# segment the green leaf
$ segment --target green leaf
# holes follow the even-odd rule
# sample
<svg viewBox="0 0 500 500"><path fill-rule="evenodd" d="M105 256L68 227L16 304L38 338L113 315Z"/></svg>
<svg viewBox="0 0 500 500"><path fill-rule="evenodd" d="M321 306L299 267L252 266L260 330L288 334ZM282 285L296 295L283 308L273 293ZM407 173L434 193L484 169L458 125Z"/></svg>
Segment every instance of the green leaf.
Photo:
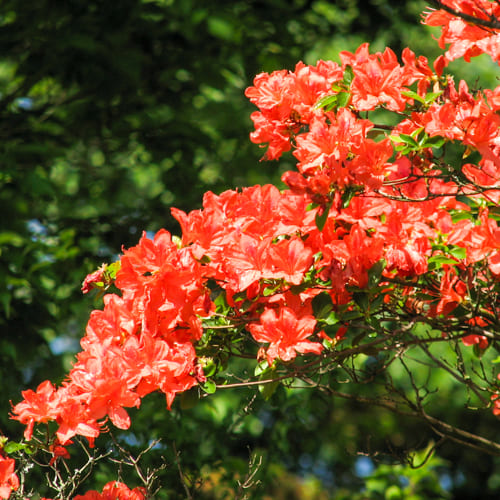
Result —
<svg viewBox="0 0 500 500"><path fill-rule="evenodd" d="M342 203L342 208L348 208L352 199L357 195L364 190L363 186L353 185L347 187L345 191L343 192L341 197Z"/></svg>
<svg viewBox="0 0 500 500"><path fill-rule="evenodd" d="M393 141L394 142L399 143L394 146L395 151L399 152L403 155L405 155L411 151L417 149L416 147L412 145L408 145L405 141L399 140L393 136L389 136Z"/></svg>
<svg viewBox="0 0 500 500"><path fill-rule="evenodd" d="M233 42L237 37L237 32L236 27L239 23L234 19L227 19L219 17L212 16L208 18L207 23L209 33L213 36L228 42Z"/></svg>
<svg viewBox="0 0 500 500"><path fill-rule="evenodd" d="M473 350L474 356L478 358L479 359L481 358L484 352L484 350L479 347L479 344L474 344L473 346Z"/></svg>
<svg viewBox="0 0 500 500"><path fill-rule="evenodd" d="M476 201L470 197L469 196L461 195L457 195L456 198L456 200L470 207L471 208L475 208L478 206Z"/></svg>
<svg viewBox="0 0 500 500"><path fill-rule="evenodd" d="M457 246L452 246L454 247L449 247L449 249L448 250L450 254L458 259L465 259L467 253L465 248Z"/></svg>
<svg viewBox="0 0 500 500"><path fill-rule="evenodd" d="M176 246L178 249L182 248L182 238L176 235L172 235L172 241Z"/></svg>
<svg viewBox="0 0 500 500"><path fill-rule="evenodd" d="M399 135L392 135L392 134L387 137L393 142L396 143L400 143L404 142L400 137Z"/></svg>
<svg viewBox="0 0 500 500"><path fill-rule="evenodd" d="M391 485L386 490L384 495L386 500L398 500L404 498L402 491L400 487L395 485Z"/></svg>
<svg viewBox="0 0 500 500"><path fill-rule="evenodd" d="M280 282L276 283L278 284L274 284L274 286L266 286L263 291L263 296L267 297L270 296L274 295L278 290L280 290L282 283Z"/></svg>
<svg viewBox="0 0 500 500"><path fill-rule="evenodd" d="M336 313L336 312L333 311L329 314L323 320L323 322L331 326L337 324L339 321L338 317Z"/></svg>
<svg viewBox="0 0 500 500"><path fill-rule="evenodd" d="M410 136L414 138L416 138L420 133L420 132L424 130L424 127L420 127L411 132Z"/></svg>
<svg viewBox="0 0 500 500"><path fill-rule="evenodd" d="M319 109L324 108L326 112L327 111L331 111L333 109L337 106L338 94L333 94L335 95L328 95L323 97L318 100L314 107L314 109Z"/></svg>
<svg viewBox="0 0 500 500"><path fill-rule="evenodd" d="M358 319L363 316L359 311L346 311L346 312L342 314L339 318L340 321L350 321L356 319Z"/></svg>
<svg viewBox="0 0 500 500"><path fill-rule="evenodd" d="M215 382L212 380L208 380L202 384L201 385L202 390L208 394L212 394L216 392L217 388Z"/></svg>
<svg viewBox="0 0 500 500"><path fill-rule="evenodd" d="M1 293L0 294L0 303L3 307L3 310L6 318L10 319L12 294L9 292L3 292Z"/></svg>
<svg viewBox="0 0 500 500"><path fill-rule="evenodd" d="M105 271L110 280L115 280L118 272L121 268L121 261L117 261L107 265L106 270L107 271Z"/></svg>
<svg viewBox="0 0 500 500"><path fill-rule="evenodd" d="M360 292L355 292L351 295L353 300L356 304L362 311L366 311L368 309L369 305L369 300L368 293L367 293L363 291L358 291Z"/></svg>
<svg viewBox="0 0 500 500"><path fill-rule="evenodd" d="M446 139L442 137L438 136L433 136L435 137L427 137L424 142L423 145L425 147L439 148L443 146L446 141Z"/></svg>
<svg viewBox="0 0 500 500"><path fill-rule="evenodd" d="M202 357L200 359L205 377L210 377L214 375L217 369L217 365L213 359L214 358L208 357Z"/></svg>
<svg viewBox="0 0 500 500"><path fill-rule="evenodd" d="M20 247L24 245L25 245L25 241L23 237L18 234L14 232L1 232L0 235L0 245L11 245L16 247Z"/></svg>
<svg viewBox="0 0 500 500"><path fill-rule="evenodd" d="M398 143L395 147L396 151L402 151L404 154L410 151L414 151L422 149L423 145L421 144L422 138L418 143L416 138L423 128L416 129L418 130L413 131L411 135L406 134L394 135L390 135L389 137L394 143Z"/></svg>
<svg viewBox="0 0 500 500"><path fill-rule="evenodd" d="M329 211L331 207L332 203L330 202L323 207L322 206L316 214L315 219L316 226L320 230L318 231L322 231L325 225L328 218Z"/></svg>
<svg viewBox="0 0 500 500"><path fill-rule="evenodd" d="M315 317L318 319L323 319L327 317L331 312L333 308L332 300L330 294L326 293L321 293L314 297L312 301L313 312Z"/></svg>
<svg viewBox="0 0 500 500"><path fill-rule="evenodd" d="M402 91L401 94L402 95L413 99L423 104L424 104L425 101L424 98L419 95L416 92L409 90L405 91Z"/></svg>
<svg viewBox="0 0 500 500"><path fill-rule="evenodd" d="M259 377L266 373L270 372L270 367L266 359L258 363L254 370L254 375Z"/></svg>
<svg viewBox="0 0 500 500"><path fill-rule="evenodd" d="M368 278L369 286L374 286L378 284L381 278L383 270L384 270L386 266L386 262L385 259L381 259L372 266L368 271Z"/></svg>
<svg viewBox="0 0 500 500"><path fill-rule="evenodd" d="M451 218L453 223L456 223L461 220L474 220L474 217L472 213L468 211L462 210L457 210L455 211L450 211Z"/></svg>
<svg viewBox="0 0 500 500"><path fill-rule="evenodd" d="M347 92L342 92L338 94L337 103L337 107L342 108L342 107L346 107L351 97L351 93Z"/></svg>
<svg viewBox="0 0 500 500"><path fill-rule="evenodd" d="M441 91L435 92L431 92L426 94L425 99L425 104L428 105L435 101L437 98L438 97L442 95L444 91L442 89Z"/></svg>
<svg viewBox="0 0 500 500"><path fill-rule="evenodd" d="M348 65L347 65L344 71L343 82L345 85L349 87L354 77L354 72L352 66Z"/></svg>
<svg viewBox="0 0 500 500"><path fill-rule="evenodd" d="M258 385L258 389L261 394L265 400L269 400L278 387L279 385L279 381L274 381L263 384Z"/></svg>
<svg viewBox="0 0 500 500"><path fill-rule="evenodd" d="M428 265L429 269L433 270L441 267L445 264L450 265L454 265L458 264L457 260L452 259L444 255L440 254L439 255L435 255L429 258L428 261Z"/></svg>
<svg viewBox="0 0 500 500"><path fill-rule="evenodd" d="M27 444L23 443L19 443L11 441L8 442L8 443L4 445L3 449L7 454L11 454L20 451L26 451L31 448L31 446Z"/></svg>
<svg viewBox="0 0 500 500"><path fill-rule="evenodd" d="M410 145L417 147L419 146L418 142L410 135L404 134L400 134L399 137L401 140L403 142Z"/></svg>

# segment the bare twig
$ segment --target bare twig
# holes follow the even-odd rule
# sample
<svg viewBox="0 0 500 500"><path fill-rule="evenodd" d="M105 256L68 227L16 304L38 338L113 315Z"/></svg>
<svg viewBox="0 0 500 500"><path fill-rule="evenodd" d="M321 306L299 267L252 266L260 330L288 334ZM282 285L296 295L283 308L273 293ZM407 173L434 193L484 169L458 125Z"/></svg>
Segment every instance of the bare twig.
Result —
<svg viewBox="0 0 500 500"><path fill-rule="evenodd" d="M187 484L187 481L183 472L182 469L180 461L180 452L178 452L176 446L175 442L173 442L172 445L174 453L175 459L175 463L176 463L179 474L180 480L186 494L186 498L189 500L193 500L193 496Z"/></svg>
<svg viewBox="0 0 500 500"><path fill-rule="evenodd" d="M249 497L244 490L247 490L259 484L261 482L255 479L256 475L260 469L263 460L261 455L251 454L248 465L248 470L243 482L238 480L238 491L235 500L248 500Z"/></svg>
<svg viewBox="0 0 500 500"><path fill-rule="evenodd" d="M414 407L409 410L402 409L399 404L393 401L382 398L372 398L340 392L330 387L323 387L324 390L335 396L351 400L370 405L382 407L400 415L410 417L417 418L428 423L431 428L440 436L460 443L471 448L479 450L495 456L500 456L500 444L451 425L427 414L423 409Z"/></svg>

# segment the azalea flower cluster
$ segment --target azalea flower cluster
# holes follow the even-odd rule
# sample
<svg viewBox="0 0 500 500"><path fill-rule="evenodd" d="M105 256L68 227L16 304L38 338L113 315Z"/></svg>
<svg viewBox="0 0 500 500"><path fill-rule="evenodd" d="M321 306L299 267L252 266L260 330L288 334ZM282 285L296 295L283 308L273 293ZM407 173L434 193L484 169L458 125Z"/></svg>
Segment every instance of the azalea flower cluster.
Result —
<svg viewBox="0 0 500 500"><path fill-rule="evenodd" d="M196 354L192 343L201 337L201 317L210 313L211 303L202 279L202 266L193 256L190 248L178 249L166 231L160 231L152 241L143 236L138 246L125 252L121 259L121 269L115 282L122 292L122 296L107 294L104 298L104 309L92 312L81 344L82 349L66 381L57 390L50 381L43 382L36 391L23 391L24 400L13 408L14 417L26 425L25 438L31 440L34 423L58 422L56 434L59 444L64 445L75 435L85 436L91 444L103 429L105 419L109 419L117 428L126 429L131 425L125 407L139 407L142 396L157 390L164 391L169 408L176 393L187 390L197 383Z"/></svg>
<svg viewBox="0 0 500 500"><path fill-rule="evenodd" d="M500 6L498 2L486 0L441 0L440 5L447 7L451 10L434 10L427 13L424 22L430 26L442 26L442 30L438 45L443 49L450 45L444 56L448 62L463 57L468 63L471 58L485 53L490 55L495 62L500 62L500 34L498 30L500 15ZM463 13L471 19L475 19L476 23L469 22L464 17L459 17L454 13ZM496 22L498 29L487 29L492 22ZM477 22L484 21L482 25Z"/></svg>
<svg viewBox="0 0 500 500"><path fill-rule="evenodd" d="M322 61L312 67L299 62L294 70L259 74L246 94L259 110L251 114L255 127L251 140L266 147L265 159L276 159L290 150L297 160L297 171L286 172L282 178L288 189L267 185L204 195L203 208L187 213L175 208L171 211L183 230L180 239L161 229L151 240L144 235L136 246L124 251L118 264L104 266L87 277L82 289L117 287L118 293L104 294L104 309L92 312L81 345L82 349L64 383L56 388L49 380L22 394L24 399L13 407L13 418L25 425L25 440L32 440L35 424L55 423L51 449L55 459L68 456L66 447L74 436L85 436L91 445L110 422L121 430L132 425L126 408L139 407L144 396L157 390L165 394L168 409L176 395L206 381L205 362L198 354L216 324L241 337L258 361L270 365L294 360L298 353L320 355L327 349L335 349L349 330L349 321L340 321L328 335L312 307L317 295L327 296L334 311L352 311L355 292L369 288L388 307L402 296L401 311L419 294L429 317L451 317L458 307L465 308L465 318L476 331L497 325L500 304L490 303L467 308L472 296L484 296L500 281L500 229L492 213L500 198L500 89L471 92L464 81L457 85L443 71L450 60L486 52L498 61L497 32L470 25L442 10L426 14L425 23L444 26L440 44L451 44L449 51L432 64L405 48L400 63L394 51L371 53L368 44L362 44L355 53L341 52L341 64ZM129 491L126 486L111 482L101 493L90 492L76 499L143 499L143 490ZM0 457L0 498L6 498L18 485L11 460ZM449 166L440 151L451 143L462 147L465 157L475 152L478 162ZM463 337L464 344L487 348L489 339L478 332ZM449 1L446 5L482 18L467 0ZM372 111L384 111L390 118L383 124L369 118ZM493 15L500 16L493 3L483 2ZM500 414L500 402L494 394L494 414Z"/></svg>
<svg viewBox="0 0 500 500"><path fill-rule="evenodd" d="M382 53L369 54L369 44L362 44L354 54L346 52L340 54L342 66L321 61L315 66L305 66L300 62L293 72L281 71L258 75L246 94L261 110L251 114L256 130L251 136L252 141L267 146L266 159L276 159L291 149L298 160L297 171L284 173L283 180L294 192L308 192L317 201L325 200L334 193L349 186L357 186L390 194L400 190L388 189L388 185L404 184L404 197L421 201L431 194L475 193L480 188L498 189L500 185L500 118L497 112L500 108L500 89L471 93L465 81L459 81L458 90L451 77L443 77L443 70L448 60L441 55L434 63L434 71L429 67L427 59L421 56L417 58L411 50L405 48L401 57L404 64L399 64L396 54L388 48ZM481 156L478 165L466 164L461 167L462 175L472 184L466 189L453 183L442 183L430 177L442 175L431 148L458 141L470 151L478 151ZM374 123L361 114L383 108L398 116L400 122L394 126ZM377 141L372 138L387 130L392 132ZM498 201L498 190L491 195ZM420 177L420 182L410 182Z"/></svg>

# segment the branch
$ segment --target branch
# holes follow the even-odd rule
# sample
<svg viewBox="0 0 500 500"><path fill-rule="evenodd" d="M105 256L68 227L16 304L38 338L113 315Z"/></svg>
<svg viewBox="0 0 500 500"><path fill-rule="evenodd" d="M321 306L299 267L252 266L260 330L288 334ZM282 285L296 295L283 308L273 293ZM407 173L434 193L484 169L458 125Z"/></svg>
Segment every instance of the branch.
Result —
<svg viewBox="0 0 500 500"><path fill-rule="evenodd" d="M449 7L439 0L430 0L430 3L434 5L439 9L443 10L455 16L460 18L465 21L480 27L485 28L496 30L500 30L500 20L494 16L483 11L489 18L488 20L479 18L472 15L467 14Z"/></svg>
<svg viewBox="0 0 500 500"><path fill-rule="evenodd" d="M187 482L182 470L180 462L180 452L178 452L176 447L175 442L172 443L175 459L175 461L177 466L180 479L182 484L185 491L187 500L193 500L193 496L188 487Z"/></svg>
<svg viewBox="0 0 500 500"><path fill-rule="evenodd" d="M452 369L445 363L435 357L430 351L428 347L425 343L418 343L419 347L424 351L426 355L430 358L440 367L446 371L454 378L459 382L463 384L471 390L478 398L483 404L483 405L487 405L488 403L487 399L482 395L480 391L481 389L476 386L470 378L467 378L457 373Z"/></svg>
<svg viewBox="0 0 500 500"><path fill-rule="evenodd" d="M252 455L251 453L248 464L248 470L243 482L237 480L238 486L238 491L235 500L247 500L249 497L245 494L244 490L247 490L259 484L260 480L255 479L256 474L258 473L260 468L262 464L263 459L261 455L257 456L256 454Z"/></svg>
<svg viewBox="0 0 500 500"><path fill-rule="evenodd" d="M148 495L147 498L153 498L159 488L155 490L155 482L157 478L158 472L166 468L166 464L163 463L153 470L148 469L144 472L139 463L145 454L149 453L160 441L160 439L158 439L151 441L147 448L142 451L135 458L131 453L121 446L113 434L110 434L112 440L115 446L121 455L123 457L119 460L115 459L109 459L113 462L117 463L121 466L123 464L127 465L133 468L145 487Z"/></svg>
<svg viewBox="0 0 500 500"><path fill-rule="evenodd" d="M482 451L494 456L500 456L500 444L451 425L427 414L423 409L409 411L401 409L397 403L379 398L375 399L356 395L349 394L337 391L327 386L321 386L321 389L335 396L370 405L382 407L402 416L417 418L428 423L431 428L440 436L459 442L464 445L474 449Z"/></svg>

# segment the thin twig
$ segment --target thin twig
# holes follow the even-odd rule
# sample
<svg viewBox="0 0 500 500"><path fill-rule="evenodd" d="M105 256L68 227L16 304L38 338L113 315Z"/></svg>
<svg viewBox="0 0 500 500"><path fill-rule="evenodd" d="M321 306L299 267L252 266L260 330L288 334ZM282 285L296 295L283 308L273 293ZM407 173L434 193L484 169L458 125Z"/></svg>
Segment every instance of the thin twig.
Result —
<svg viewBox="0 0 500 500"><path fill-rule="evenodd" d="M188 500L193 500L194 496L193 498L192 494L187 486L187 482L183 473L180 462L180 452L178 452L176 447L175 440L172 444L173 449L175 458L175 463L176 463L179 474L180 479L182 484Z"/></svg>
<svg viewBox="0 0 500 500"><path fill-rule="evenodd" d="M438 9L443 10L455 16L460 18L465 21L477 26L490 29L496 30L500 30L500 20L497 19L492 15L485 13L490 19L483 19L470 15L447 6L442 1L438 0L430 0Z"/></svg>

